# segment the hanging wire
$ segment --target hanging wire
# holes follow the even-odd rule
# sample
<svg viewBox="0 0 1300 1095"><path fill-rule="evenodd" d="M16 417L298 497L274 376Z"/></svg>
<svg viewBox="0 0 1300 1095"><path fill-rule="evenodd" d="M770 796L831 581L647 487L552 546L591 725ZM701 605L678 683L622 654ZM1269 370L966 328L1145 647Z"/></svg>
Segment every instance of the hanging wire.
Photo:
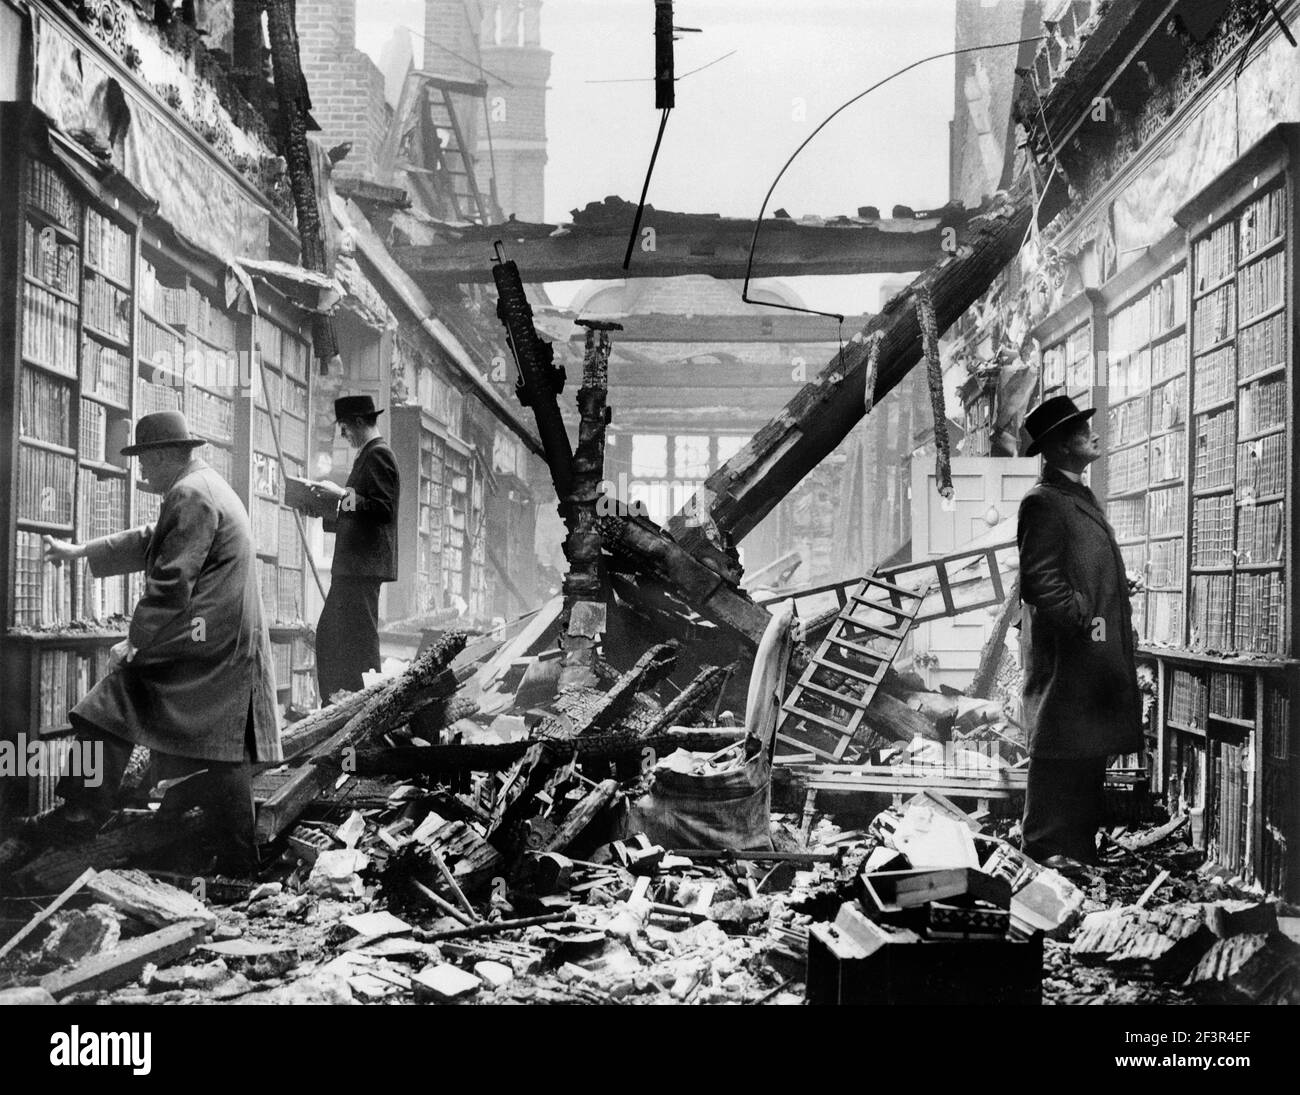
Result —
<svg viewBox="0 0 1300 1095"><path fill-rule="evenodd" d="M632 256L640 228L651 178L653 174L670 111L669 107L662 111L660 124L646 175L623 262L623 270L629 269Z"/></svg>
<svg viewBox="0 0 1300 1095"><path fill-rule="evenodd" d="M840 314L766 301L752 300L748 295L757 243L763 217L771 197L784 174L803 149L838 115L865 96L911 70L930 61L947 57L1041 41L1047 36L1039 35L1033 37L961 48L937 53L917 60L892 73L845 102L823 120L796 149L777 174L764 197L753 231L742 292L742 300L747 303L833 318L842 322L844 317Z"/></svg>

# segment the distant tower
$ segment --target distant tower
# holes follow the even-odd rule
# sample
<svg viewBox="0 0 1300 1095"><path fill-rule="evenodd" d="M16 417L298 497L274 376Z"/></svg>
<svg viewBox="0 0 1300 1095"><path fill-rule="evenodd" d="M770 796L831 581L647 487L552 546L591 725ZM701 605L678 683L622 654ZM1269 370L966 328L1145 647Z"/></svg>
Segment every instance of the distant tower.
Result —
<svg viewBox="0 0 1300 1095"><path fill-rule="evenodd" d="M426 0L425 71L461 79L488 81L486 127L482 108L469 112L473 118L463 122L470 146L476 150L478 183L485 194L490 192L495 161L496 197L505 216L513 214L521 220L537 222L544 220L544 171L546 162L545 101L552 53L540 47L540 12L543 0ZM491 130L491 152L486 135Z"/></svg>

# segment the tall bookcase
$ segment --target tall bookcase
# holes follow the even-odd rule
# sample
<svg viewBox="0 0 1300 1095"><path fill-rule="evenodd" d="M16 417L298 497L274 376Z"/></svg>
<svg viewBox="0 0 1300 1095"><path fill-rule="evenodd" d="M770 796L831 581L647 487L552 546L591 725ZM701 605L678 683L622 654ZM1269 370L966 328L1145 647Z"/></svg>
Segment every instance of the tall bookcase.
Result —
<svg viewBox="0 0 1300 1095"><path fill-rule="evenodd" d="M1185 539L1186 479L1186 263L1182 262L1160 274L1108 313L1108 408L1106 418L1106 508L1128 570L1143 576L1147 591L1133 599L1134 627L1146 641L1176 643L1182 639Z"/></svg>
<svg viewBox="0 0 1300 1095"><path fill-rule="evenodd" d="M259 333L269 359L269 385L257 397L259 420L253 423L247 375L241 375L240 350L249 344L249 319L226 311L217 287L219 271L201 267L165 242L146 218L113 195L76 186L62 168L20 147L18 111L0 107L0 158L6 188L17 197L13 216L0 220L0 283L8 291L0 326L5 395L0 404L4 492L0 505L6 583L0 597L3 626L0 690L4 735L59 738L70 731L66 713L104 673L110 646L126 635L127 614L142 590L142 575L94 579L84 561L61 567L43 562L43 535L83 541L154 520L161 500L132 477L130 460L119 455L138 416L167 408L184 410L193 431L208 443L198 454L234 485L260 532L259 559L271 568L261 590L273 639L281 703L315 704L312 652L303 635L304 559L291 512L283 507L274 447L261 429L274 407L291 474L302 474L307 465L307 412L310 394L307 342L289 323L290 309L274 304L275 317ZM29 781L26 797L6 793L6 809L36 813L53 805L54 776Z"/></svg>

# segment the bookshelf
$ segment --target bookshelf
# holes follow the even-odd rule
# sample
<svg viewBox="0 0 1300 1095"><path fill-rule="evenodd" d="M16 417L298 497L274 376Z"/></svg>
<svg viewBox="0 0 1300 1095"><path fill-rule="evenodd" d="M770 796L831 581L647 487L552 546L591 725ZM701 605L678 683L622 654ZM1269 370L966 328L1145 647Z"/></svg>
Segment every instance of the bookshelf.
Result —
<svg viewBox="0 0 1300 1095"><path fill-rule="evenodd" d="M253 470L270 491L272 584L262 590L280 668L281 703L315 704L311 645L303 633L304 559L290 512L282 508L273 446L259 444L255 466L248 378L240 369L240 349L249 345L249 320L224 308L220 266L205 267L144 214L20 147L16 127L1 132L0 174L17 200L17 216L0 221L0 281L9 293L0 322L0 353L6 362L4 399L0 403L8 488L0 502L7 582L0 598L5 735L67 735L67 712L102 675L111 645L125 636L130 608L143 590L142 574L94 579L84 561L59 567L43 562L44 534L83 541L155 520L162 500L138 482L120 451L139 416L162 409L181 409L206 445L197 454L224 476L254 513ZM272 322L276 408L293 474L306 469L310 385L307 342L293 327L295 311L269 290L261 302ZM6 797L6 807L33 812L53 806L54 777L29 780L26 797Z"/></svg>
<svg viewBox="0 0 1300 1095"><path fill-rule="evenodd" d="M1148 589L1133 599L1134 627L1147 642L1178 644L1183 638L1187 423L1187 264L1180 261L1158 273L1120 305L1111 307L1107 316L1108 338L1105 482L1107 516L1115 530L1126 569L1142 575Z"/></svg>
<svg viewBox="0 0 1300 1095"><path fill-rule="evenodd" d="M309 348L301 335L264 314L254 321L255 352L261 364L254 369L250 430L252 479L249 503L262 601L268 620L274 622L271 633L279 702L310 708L316 704L314 662L311 646L303 638L306 598L306 558L292 508L283 505L283 476L306 477L308 464L308 420L310 404ZM277 435L284 458L283 472L275 449Z"/></svg>
<svg viewBox="0 0 1300 1095"><path fill-rule="evenodd" d="M399 566L398 578L392 585L388 604L403 606L392 616L419 616L445 607L448 595L460 592L461 580L458 555L455 570L445 561L454 554L447 549L453 532L447 515L451 496L448 454L456 455L442 425L420 405L393 406L391 443L400 468L418 468L417 482L403 485L398 510L398 558L414 560L414 567Z"/></svg>

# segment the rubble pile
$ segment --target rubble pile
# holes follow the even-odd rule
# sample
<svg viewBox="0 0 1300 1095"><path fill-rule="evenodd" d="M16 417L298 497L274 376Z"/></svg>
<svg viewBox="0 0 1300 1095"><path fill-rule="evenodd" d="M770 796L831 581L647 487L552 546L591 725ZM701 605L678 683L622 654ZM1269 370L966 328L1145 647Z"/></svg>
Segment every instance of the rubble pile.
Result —
<svg viewBox="0 0 1300 1095"><path fill-rule="evenodd" d="M1074 881L1029 860L1016 849L1010 810L969 812L929 789L861 815L862 806L889 797L861 795L853 813L780 812L761 786L759 827L690 847L657 831L656 794L689 792L693 782L766 768L752 733L716 707L733 668L704 667L683 686L661 687L676 667L677 644L654 645L624 673L596 660L595 683L558 690L558 659L537 658L525 643L474 643L449 632L399 674L309 716L286 733L288 764L263 776L259 823L270 857L256 882L223 879L185 861L187 824L161 826L151 814L125 817L84 846L6 847L11 882L39 898L6 897L5 914L20 929L0 953L0 998L44 1001L566 1003L848 1003L928 1000L1023 1003L1182 1000L1293 1001L1300 997L1299 921L1234 881L1198 873L1184 818L1111 830L1103 866ZM997 768L1021 765L1024 752L1000 703L924 691L915 678L892 677L887 695L927 727L910 741L874 739L870 752L879 763L942 764L956 753Z"/></svg>

